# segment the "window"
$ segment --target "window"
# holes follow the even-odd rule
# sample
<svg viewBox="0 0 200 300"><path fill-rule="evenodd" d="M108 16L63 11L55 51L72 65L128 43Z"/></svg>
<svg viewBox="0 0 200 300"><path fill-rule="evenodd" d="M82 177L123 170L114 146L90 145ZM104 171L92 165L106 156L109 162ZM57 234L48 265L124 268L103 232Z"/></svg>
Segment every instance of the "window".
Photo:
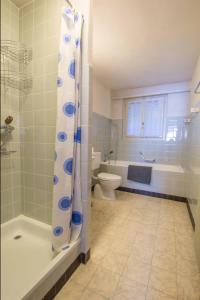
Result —
<svg viewBox="0 0 200 300"><path fill-rule="evenodd" d="M165 101L165 95L155 96L133 99L135 100L130 100L126 102L126 135L130 137L153 138L162 138L163 136L164 113Z"/></svg>

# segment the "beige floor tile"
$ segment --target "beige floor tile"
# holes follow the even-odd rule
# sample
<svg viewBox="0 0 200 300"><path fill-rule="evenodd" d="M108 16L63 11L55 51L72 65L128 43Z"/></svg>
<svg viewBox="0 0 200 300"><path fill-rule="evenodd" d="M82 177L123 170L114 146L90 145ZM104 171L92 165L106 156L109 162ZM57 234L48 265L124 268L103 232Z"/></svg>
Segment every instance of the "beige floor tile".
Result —
<svg viewBox="0 0 200 300"><path fill-rule="evenodd" d="M84 287L79 284L72 281L69 282L68 281L59 293L55 298L55 300L80 300L84 290Z"/></svg>
<svg viewBox="0 0 200 300"><path fill-rule="evenodd" d="M200 277L199 275L187 277L178 275L177 277L178 295L178 300L186 300L184 299L199 300L200 298Z"/></svg>
<svg viewBox="0 0 200 300"><path fill-rule="evenodd" d="M122 277L116 289L114 296L112 300L134 300L132 299L139 300L145 300L147 286L140 284L134 281L128 279L124 277Z"/></svg>
<svg viewBox="0 0 200 300"><path fill-rule="evenodd" d="M89 289L105 297L109 297L108 298L112 297L119 281L120 275L103 268L98 268L88 286Z"/></svg>
<svg viewBox="0 0 200 300"><path fill-rule="evenodd" d="M94 274L97 269L98 265L93 263L93 262L91 259L86 265L82 264L79 267L73 275L72 274L71 280L72 280L77 283L85 287L86 287L91 280Z"/></svg>
<svg viewBox="0 0 200 300"><path fill-rule="evenodd" d="M146 223L143 221L142 220L141 225L138 229L138 232L141 233L149 235L156 235L157 233L158 225L156 224L152 224Z"/></svg>
<svg viewBox="0 0 200 300"><path fill-rule="evenodd" d="M153 263L152 262L153 255L154 251L154 248L150 248L142 247L133 246L130 257L130 259L133 258L133 259L137 258L137 260L139 260L144 263L149 264Z"/></svg>
<svg viewBox="0 0 200 300"><path fill-rule="evenodd" d="M97 248L99 249L91 249L91 256L90 260L92 260L92 262L96 264L100 264L104 258L106 254L108 251L107 247L106 249L101 249Z"/></svg>
<svg viewBox="0 0 200 300"><path fill-rule="evenodd" d="M177 270L178 274L182 275L183 276L194 276L200 273L199 270L198 265L196 259L195 261L191 261L187 259L182 259L184 258L179 255L177 257Z"/></svg>
<svg viewBox="0 0 200 300"><path fill-rule="evenodd" d="M148 284L150 272L151 266L150 264L146 264L136 258L135 259L131 257L128 260L123 272L123 276L131 280L133 280L139 283L146 285Z"/></svg>
<svg viewBox="0 0 200 300"><path fill-rule="evenodd" d="M189 244L187 245L181 244L177 244L176 247L177 255L178 255L184 259L189 260L196 262L196 255L195 251L194 246Z"/></svg>
<svg viewBox="0 0 200 300"><path fill-rule="evenodd" d="M175 224L175 231L177 236L182 236L186 238L193 238L194 236L194 232L191 226L186 226Z"/></svg>
<svg viewBox="0 0 200 300"><path fill-rule="evenodd" d="M176 277L176 273L169 272L157 267L153 267L151 272L149 284L149 287L162 292L168 295L173 297L177 297L177 288Z"/></svg>
<svg viewBox="0 0 200 300"><path fill-rule="evenodd" d="M133 194L118 191L118 200L114 201L108 201L100 199L93 199L91 233L92 244L91 247L91 260L86 266L82 265L77 269L72 278L64 287L55 299L60 300L164 300L200 300L199 293L200 284L193 242L194 233L191 226L185 204L173 201L165 200Z"/></svg>
<svg viewBox="0 0 200 300"><path fill-rule="evenodd" d="M164 229L158 229L157 236L158 239L169 240L175 242L176 234L175 236L175 231L171 231Z"/></svg>
<svg viewBox="0 0 200 300"><path fill-rule="evenodd" d="M101 295L92 291L88 290L86 290L82 295L80 299L81 300L109 300L109 298L104 297ZM66 300L68 300L67 298Z"/></svg>
<svg viewBox="0 0 200 300"><path fill-rule="evenodd" d="M185 235L179 234L177 235L176 236L176 243L178 248L180 245L189 246L187 245L194 247L194 238L190 236L191 237L186 237Z"/></svg>
<svg viewBox="0 0 200 300"><path fill-rule="evenodd" d="M146 297L146 300L175 300L177 299L175 296L175 298L165 294L157 290L153 289L149 288L151 289L148 289Z"/></svg>
<svg viewBox="0 0 200 300"><path fill-rule="evenodd" d="M134 243L130 240L126 238L121 238L123 239L117 239L111 243L110 244L109 251L113 252L117 251L117 252L122 254L123 255L129 256L132 250L133 244Z"/></svg>
<svg viewBox="0 0 200 300"><path fill-rule="evenodd" d="M176 272L176 257L175 255L164 253L166 252L155 251L152 261L152 265L156 267L158 267L167 271Z"/></svg>
<svg viewBox="0 0 200 300"><path fill-rule="evenodd" d="M101 266L102 267L111 271L114 272L121 274L126 264L128 257L128 256L116 251L109 251L102 261Z"/></svg>
<svg viewBox="0 0 200 300"><path fill-rule="evenodd" d="M151 234L138 233L135 240L134 245L134 246L144 248L154 248L155 244L156 236Z"/></svg>
<svg viewBox="0 0 200 300"><path fill-rule="evenodd" d="M161 230L167 230L175 232L175 227L174 222L159 222L158 227L158 231Z"/></svg>
<svg viewBox="0 0 200 300"><path fill-rule="evenodd" d="M172 255L176 255L176 245L174 240L173 239L170 241L166 239L160 238L159 237L156 241L155 246L156 251L158 251L168 254Z"/></svg>
<svg viewBox="0 0 200 300"><path fill-rule="evenodd" d="M161 213L159 219L159 223L165 223L169 222L170 223L174 223L174 220L173 213L167 213L163 212L165 213Z"/></svg>

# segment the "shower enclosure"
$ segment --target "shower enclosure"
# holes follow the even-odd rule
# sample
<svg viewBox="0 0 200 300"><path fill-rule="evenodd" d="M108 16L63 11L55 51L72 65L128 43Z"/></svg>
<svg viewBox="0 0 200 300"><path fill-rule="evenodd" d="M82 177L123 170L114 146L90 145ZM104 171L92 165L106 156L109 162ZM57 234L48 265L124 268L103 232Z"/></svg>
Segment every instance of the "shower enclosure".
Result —
<svg viewBox="0 0 200 300"><path fill-rule="evenodd" d="M83 72L82 99L81 112L84 111L84 117L81 122L84 142L81 152L81 170L84 174L82 201L84 221L81 237L67 249L55 255L52 249L51 235L54 163L56 118L57 110L57 73L61 11L63 5L67 6L66 1L57 0L21 1L22 6L17 6L20 1L2 0L1 5L1 97L1 199L2 263L1 277L2 300L35 299L42 299L79 255L88 251L89 247L87 230L88 226L89 196L89 137L89 78L90 72L88 60L88 48L89 32L88 28L89 8L89 0L82 3L78 0L72 3L84 14L85 27L84 31ZM58 289L54 287L54 292Z"/></svg>

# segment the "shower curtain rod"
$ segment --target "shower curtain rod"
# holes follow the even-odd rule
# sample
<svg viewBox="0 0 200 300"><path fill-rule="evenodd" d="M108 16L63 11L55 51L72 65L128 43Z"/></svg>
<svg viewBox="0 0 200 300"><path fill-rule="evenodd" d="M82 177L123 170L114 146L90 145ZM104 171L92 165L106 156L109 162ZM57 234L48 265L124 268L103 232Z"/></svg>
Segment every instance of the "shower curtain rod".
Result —
<svg viewBox="0 0 200 300"><path fill-rule="evenodd" d="M72 9L73 7L72 3L68 0L65 0Z"/></svg>

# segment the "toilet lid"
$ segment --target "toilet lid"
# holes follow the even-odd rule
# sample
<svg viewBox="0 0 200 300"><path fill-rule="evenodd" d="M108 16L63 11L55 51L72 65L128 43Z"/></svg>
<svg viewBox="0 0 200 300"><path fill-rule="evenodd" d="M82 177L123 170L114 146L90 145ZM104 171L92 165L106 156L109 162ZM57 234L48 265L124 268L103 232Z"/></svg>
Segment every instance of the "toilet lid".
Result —
<svg viewBox="0 0 200 300"><path fill-rule="evenodd" d="M100 173L97 175L99 179L106 180L121 180L121 176L115 175L116 174L104 173Z"/></svg>

